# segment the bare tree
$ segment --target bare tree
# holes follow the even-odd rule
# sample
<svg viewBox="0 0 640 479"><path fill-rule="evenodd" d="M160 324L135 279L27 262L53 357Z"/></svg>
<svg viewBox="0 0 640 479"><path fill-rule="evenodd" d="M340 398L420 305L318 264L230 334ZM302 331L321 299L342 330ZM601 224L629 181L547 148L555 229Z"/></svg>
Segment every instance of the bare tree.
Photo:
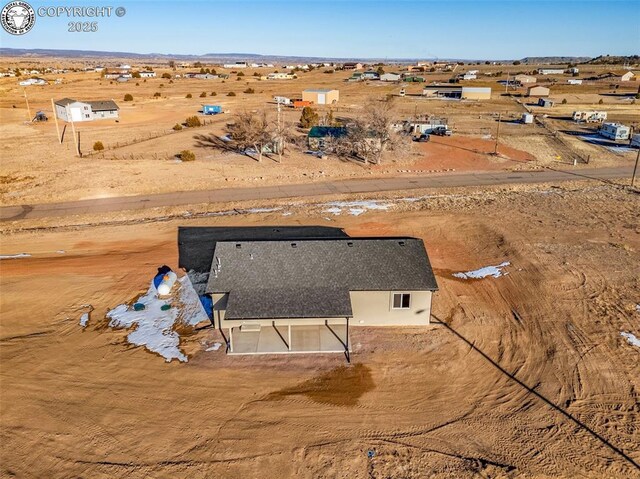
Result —
<svg viewBox="0 0 640 479"><path fill-rule="evenodd" d="M272 139L265 110L256 114L249 112L240 112L234 115L233 122L228 126L229 136L236 146L238 150L245 152L251 147L258 153L258 161L261 162L264 147L268 145Z"/></svg>

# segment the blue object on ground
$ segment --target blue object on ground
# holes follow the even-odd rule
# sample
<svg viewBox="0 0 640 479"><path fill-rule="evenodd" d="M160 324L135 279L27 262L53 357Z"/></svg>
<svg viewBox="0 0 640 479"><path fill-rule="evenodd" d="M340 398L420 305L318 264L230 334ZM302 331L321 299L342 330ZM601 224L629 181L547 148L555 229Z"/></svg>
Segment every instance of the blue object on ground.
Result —
<svg viewBox="0 0 640 479"><path fill-rule="evenodd" d="M162 305L160 309L163 311L166 311L170 309L171 307L171 305L167 304L163 304L165 305Z"/></svg>
<svg viewBox="0 0 640 479"><path fill-rule="evenodd" d="M135 303L134 306L134 310L137 311L141 311L145 309L145 305L141 303Z"/></svg>
<svg viewBox="0 0 640 479"><path fill-rule="evenodd" d="M209 318L209 319L213 319L213 309L212 311L213 305L212 299L210 296L206 295L200 295L199 298L203 307Z"/></svg>
<svg viewBox="0 0 640 479"><path fill-rule="evenodd" d="M369 450L367 454L368 456L368 458L373 458L375 456L375 452L373 450Z"/></svg>

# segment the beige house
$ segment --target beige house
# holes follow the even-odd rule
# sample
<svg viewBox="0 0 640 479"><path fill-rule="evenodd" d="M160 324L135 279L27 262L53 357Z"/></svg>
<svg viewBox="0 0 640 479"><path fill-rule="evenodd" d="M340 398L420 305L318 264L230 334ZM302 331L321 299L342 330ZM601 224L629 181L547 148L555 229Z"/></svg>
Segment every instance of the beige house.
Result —
<svg viewBox="0 0 640 479"><path fill-rule="evenodd" d="M311 102L317 105L334 104L338 102L339 98L339 90L333 89L307 89L302 91L302 100Z"/></svg>
<svg viewBox="0 0 640 479"><path fill-rule="evenodd" d="M620 81L623 82L629 81L633 81L635 74L632 72L630 71L625 73L620 76Z"/></svg>
<svg viewBox="0 0 640 479"><path fill-rule="evenodd" d="M532 97L544 97L549 96L550 92L550 89L539 85L535 85L530 87L527 89L527 96Z"/></svg>
<svg viewBox="0 0 640 479"><path fill-rule="evenodd" d="M311 238L252 241L218 241L215 245L211 267L205 291L212 299L213 324L225 336L228 354L329 353L343 353L350 359L349 328L361 326L426 326L430 321L432 295L437 286L423 242L414 238L354 238L344 237L318 239Z"/></svg>
<svg viewBox="0 0 640 479"><path fill-rule="evenodd" d="M537 78L533 76L521 74L520 75L516 75L514 78L515 81L520 83L521 84L534 84L537 82Z"/></svg>

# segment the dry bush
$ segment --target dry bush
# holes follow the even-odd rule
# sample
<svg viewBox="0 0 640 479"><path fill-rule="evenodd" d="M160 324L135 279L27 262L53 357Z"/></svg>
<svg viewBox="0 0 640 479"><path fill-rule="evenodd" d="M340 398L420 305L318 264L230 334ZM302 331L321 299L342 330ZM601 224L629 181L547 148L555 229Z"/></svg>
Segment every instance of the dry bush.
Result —
<svg viewBox="0 0 640 479"><path fill-rule="evenodd" d="M179 155L181 160L184 162L191 161L195 161L196 159L195 154L190 150L182 150Z"/></svg>

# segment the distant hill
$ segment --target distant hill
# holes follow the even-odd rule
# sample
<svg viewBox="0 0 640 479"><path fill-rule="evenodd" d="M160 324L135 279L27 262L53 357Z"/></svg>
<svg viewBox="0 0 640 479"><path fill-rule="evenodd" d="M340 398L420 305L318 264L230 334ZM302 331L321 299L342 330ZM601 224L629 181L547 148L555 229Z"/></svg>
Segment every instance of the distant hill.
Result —
<svg viewBox="0 0 640 479"><path fill-rule="evenodd" d="M632 65L636 65L640 64L640 55L622 56L618 56L603 55L594 58L584 63L593 64L611 64L622 65L627 64Z"/></svg>
<svg viewBox="0 0 640 479"><path fill-rule="evenodd" d="M526 57L520 60L522 64L557 64L580 63L584 63L593 59L590 57L584 57L562 56L550 56L548 57Z"/></svg>

